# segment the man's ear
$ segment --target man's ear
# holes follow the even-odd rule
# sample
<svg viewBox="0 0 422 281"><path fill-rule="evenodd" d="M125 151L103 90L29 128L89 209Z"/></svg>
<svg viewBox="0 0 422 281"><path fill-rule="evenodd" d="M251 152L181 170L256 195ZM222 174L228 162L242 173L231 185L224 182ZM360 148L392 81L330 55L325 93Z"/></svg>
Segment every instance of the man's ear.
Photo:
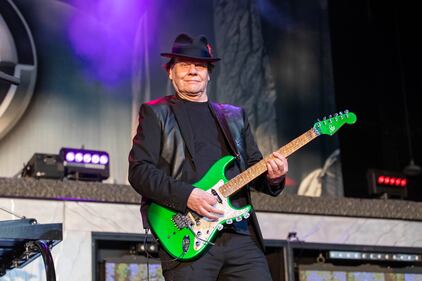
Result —
<svg viewBox="0 0 422 281"><path fill-rule="evenodd" d="M173 80L173 75L172 68L170 68L168 72L169 79L172 80Z"/></svg>

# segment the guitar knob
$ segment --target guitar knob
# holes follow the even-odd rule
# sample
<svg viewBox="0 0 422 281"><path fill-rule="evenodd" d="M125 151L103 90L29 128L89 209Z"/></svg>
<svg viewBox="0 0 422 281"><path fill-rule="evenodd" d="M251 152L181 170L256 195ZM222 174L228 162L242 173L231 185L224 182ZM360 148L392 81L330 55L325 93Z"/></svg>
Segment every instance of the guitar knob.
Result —
<svg viewBox="0 0 422 281"><path fill-rule="evenodd" d="M195 244L198 248L201 244L201 241L196 241Z"/></svg>
<svg viewBox="0 0 422 281"><path fill-rule="evenodd" d="M243 217L246 219L250 217L250 214L247 212L243 214Z"/></svg>
<svg viewBox="0 0 422 281"><path fill-rule="evenodd" d="M243 217L239 216L237 218L236 216L236 221L239 222L243 219L241 218Z"/></svg>
<svg viewBox="0 0 422 281"><path fill-rule="evenodd" d="M221 224L220 223L217 227L218 231L221 231L223 229L223 225Z"/></svg>
<svg viewBox="0 0 422 281"><path fill-rule="evenodd" d="M203 234L201 233L203 232L199 231L197 232L197 236L201 236Z"/></svg>
<svg viewBox="0 0 422 281"><path fill-rule="evenodd" d="M233 220L231 219L229 219L225 222L228 224L232 224L233 222Z"/></svg>

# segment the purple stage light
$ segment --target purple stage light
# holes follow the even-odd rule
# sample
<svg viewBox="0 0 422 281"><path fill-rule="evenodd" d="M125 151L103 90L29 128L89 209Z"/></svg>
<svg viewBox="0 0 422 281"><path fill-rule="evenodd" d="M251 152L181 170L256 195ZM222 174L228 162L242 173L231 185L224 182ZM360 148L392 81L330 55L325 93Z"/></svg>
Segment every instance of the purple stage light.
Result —
<svg viewBox="0 0 422 281"><path fill-rule="evenodd" d="M68 29L68 34L70 43L76 55L82 58L87 63L85 71L88 75L92 75L98 79L109 84L116 84L127 78L132 74L133 50L136 34L140 32L140 26L145 25L147 11L152 5L153 1L147 0L92 0L88 1L84 0L70 0L71 5L75 7L75 12L70 19ZM151 23L148 26L148 31L154 34L152 30Z"/></svg>
<svg viewBox="0 0 422 281"><path fill-rule="evenodd" d="M109 159L107 155L101 155L100 160L100 164L106 165L108 163Z"/></svg>
<svg viewBox="0 0 422 281"><path fill-rule="evenodd" d="M63 147L60 151L60 158L68 161L64 161L64 174L66 178L70 179L90 181L101 181L108 178L110 173L109 166L110 159L109 155L106 151L92 150L81 148L71 148Z"/></svg>
<svg viewBox="0 0 422 281"><path fill-rule="evenodd" d="M75 160L75 156L74 152L70 152L66 153L66 158L65 156L66 161L71 162L73 162Z"/></svg>
<svg viewBox="0 0 422 281"><path fill-rule="evenodd" d="M100 161L100 156L97 154L93 154L91 160L92 163L94 164L98 164Z"/></svg>
<svg viewBox="0 0 422 281"><path fill-rule="evenodd" d="M79 163L82 162L83 158L83 154L79 152L75 154L75 161Z"/></svg>
<svg viewBox="0 0 422 281"><path fill-rule="evenodd" d="M87 154L84 154L83 158L83 162L86 163L90 163L91 161L91 154L89 153L85 153Z"/></svg>

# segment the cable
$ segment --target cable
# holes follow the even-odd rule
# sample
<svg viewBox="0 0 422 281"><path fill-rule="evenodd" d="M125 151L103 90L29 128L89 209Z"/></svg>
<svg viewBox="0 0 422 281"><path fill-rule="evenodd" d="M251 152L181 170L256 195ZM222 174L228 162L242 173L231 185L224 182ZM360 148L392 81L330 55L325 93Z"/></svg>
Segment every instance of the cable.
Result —
<svg viewBox="0 0 422 281"><path fill-rule="evenodd" d="M145 228L144 245L144 247L146 255L146 259L147 273L147 280L149 281L150 279L149 274L150 276L149 271L149 258L150 256L148 252L147 244L147 240L149 229L150 228Z"/></svg>
<svg viewBox="0 0 422 281"><path fill-rule="evenodd" d="M18 218L22 219L26 219L26 218L25 216L21 216L15 213L4 208L0 207L0 210L2 210Z"/></svg>

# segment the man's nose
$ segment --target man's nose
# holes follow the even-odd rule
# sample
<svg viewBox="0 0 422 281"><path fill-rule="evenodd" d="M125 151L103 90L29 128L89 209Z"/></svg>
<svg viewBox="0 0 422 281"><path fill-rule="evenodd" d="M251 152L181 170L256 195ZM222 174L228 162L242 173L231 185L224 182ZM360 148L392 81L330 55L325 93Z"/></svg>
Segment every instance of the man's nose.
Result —
<svg viewBox="0 0 422 281"><path fill-rule="evenodd" d="M197 71L195 64L191 63L193 64L189 64L189 73L195 73L196 75Z"/></svg>

